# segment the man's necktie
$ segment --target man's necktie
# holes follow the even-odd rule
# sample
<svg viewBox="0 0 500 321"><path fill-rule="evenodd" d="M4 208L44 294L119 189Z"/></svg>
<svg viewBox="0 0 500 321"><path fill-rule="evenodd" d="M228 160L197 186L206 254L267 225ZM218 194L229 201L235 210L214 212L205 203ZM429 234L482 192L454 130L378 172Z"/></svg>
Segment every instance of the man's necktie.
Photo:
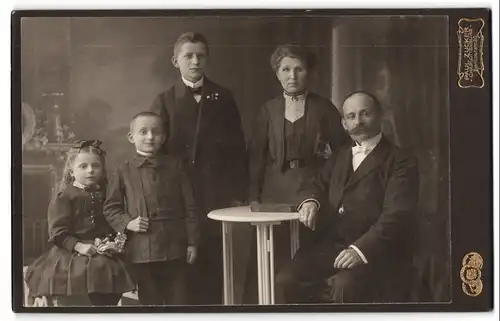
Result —
<svg viewBox="0 0 500 321"><path fill-rule="evenodd" d="M353 156L356 155L361 154L365 154L365 156L367 152L367 148L365 146L357 145L355 146L353 146L352 149Z"/></svg>
<svg viewBox="0 0 500 321"><path fill-rule="evenodd" d="M201 95L202 93L203 86L202 88L201 86L196 88L189 87L191 91L194 95Z"/></svg>

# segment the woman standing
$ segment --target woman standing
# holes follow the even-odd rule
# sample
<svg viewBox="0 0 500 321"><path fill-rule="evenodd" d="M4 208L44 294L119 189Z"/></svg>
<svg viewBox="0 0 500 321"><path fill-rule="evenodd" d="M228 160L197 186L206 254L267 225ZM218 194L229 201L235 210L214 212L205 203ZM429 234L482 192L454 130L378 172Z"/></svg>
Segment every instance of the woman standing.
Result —
<svg viewBox="0 0 500 321"><path fill-rule="evenodd" d="M250 148L250 179L249 202L274 203L297 205L297 193L303 182L312 177L330 155L347 137L342 127L340 114L331 101L310 91L308 87L311 73L315 63L314 55L301 46L291 45L278 46L271 57L271 65L284 91L263 105L257 118ZM275 263L277 272L283 263L290 259L289 234L289 224L282 224L275 229L276 254ZM252 292L255 299L256 289L256 264L252 263L249 270L245 300L251 300ZM310 230L304 228L300 230L302 243L311 238Z"/></svg>

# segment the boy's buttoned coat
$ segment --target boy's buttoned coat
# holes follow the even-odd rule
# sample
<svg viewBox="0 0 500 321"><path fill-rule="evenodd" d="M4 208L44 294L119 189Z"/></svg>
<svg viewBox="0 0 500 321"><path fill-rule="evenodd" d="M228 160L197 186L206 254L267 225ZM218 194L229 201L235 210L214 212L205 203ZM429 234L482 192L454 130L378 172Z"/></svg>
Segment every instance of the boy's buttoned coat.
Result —
<svg viewBox="0 0 500 321"><path fill-rule="evenodd" d="M128 231L127 254L132 263L144 263L171 260L185 257L188 245L197 245L199 236L198 225L198 216L193 194L193 188L180 161L170 156L162 155L151 159L137 155L132 159L127 161L118 167L110 179L104 209L104 215L112 227L119 232L126 232L126 227L130 221L140 216L149 218L149 227L146 233L137 233ZM149 202L148 198L154 199L154 203Z"/></svg>

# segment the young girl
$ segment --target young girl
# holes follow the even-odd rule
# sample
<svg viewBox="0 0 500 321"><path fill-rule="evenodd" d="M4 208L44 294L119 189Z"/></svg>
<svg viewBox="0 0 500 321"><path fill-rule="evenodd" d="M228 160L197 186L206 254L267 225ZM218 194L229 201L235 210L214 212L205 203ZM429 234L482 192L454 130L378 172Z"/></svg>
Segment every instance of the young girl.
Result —
<svg viewBox="0 0 500 321"><path fill-rule="evenodd" d="M105 153L100 147L101 141L78 141L69 151L60 186L55 197L49 205L48 220L50 240L54 247L35 261L27 270L26 281L31 297L47 296L55 298L57 306L116 305L122 294L136 288L119 255L120 249L120 235L114 242L112 236L113 231L103 217L102 210L106 187L105 162Z"/></svg>

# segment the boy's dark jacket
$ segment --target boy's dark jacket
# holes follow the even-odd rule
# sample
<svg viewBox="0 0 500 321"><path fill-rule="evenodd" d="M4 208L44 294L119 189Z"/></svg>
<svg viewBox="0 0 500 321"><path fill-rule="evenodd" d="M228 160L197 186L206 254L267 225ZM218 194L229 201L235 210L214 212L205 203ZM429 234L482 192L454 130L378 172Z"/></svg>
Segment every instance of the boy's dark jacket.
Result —
<svg viewBox="0 0 500 321"><path fill-rule="evenodd" d="M161 155L151 158L138 155L118 166L109 181L106 200L104 206L104 216L116 232L124 232L129 222L139 216L149 217L149 227L147 232L139 233L127 231L128 236L126 252L129 259L134 263L142 263L160 261L182 258L186 255L187 245L197 245L199 236L198 223L198 216L193 194L193 188L184 170L182 162L170 156ZM147 208L145 189L157 194L161 208L151 209ZM147 178L145 174L149 169L153 171L151 176L161 181L157 188ZM146 188L143 184L150 184Z"/></svg>

